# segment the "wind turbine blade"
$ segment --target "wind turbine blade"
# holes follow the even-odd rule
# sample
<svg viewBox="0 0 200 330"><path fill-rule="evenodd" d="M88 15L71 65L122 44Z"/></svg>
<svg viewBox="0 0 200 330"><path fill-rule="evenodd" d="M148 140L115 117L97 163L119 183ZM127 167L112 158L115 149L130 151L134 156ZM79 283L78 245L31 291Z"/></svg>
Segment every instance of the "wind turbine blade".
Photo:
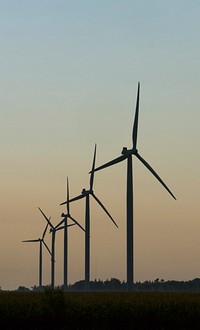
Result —
<svg viewBox="0 0 200 330"><path fill-rule="evenodd" d="M132 136L133 148L136 149L137 145L137 137L138 127L138 123L139 107L139 102L140 88L140 84L138 81L138 86L137 97L136 106L135 115L133 129Z"/></svg>
<svg viewBox="0 0 200 330"><path fill-rule="evenodd" d="M21 242L39 242L41 240L39 239L35 239L31 240L24 240Z"/></svg>
<svg viewBox="0 0 200 330"><path fill-rule="evenodd" d="M44 213L40 208L39 206L38 208L42 214L45 218L48 223L53 230L54 228L50 221L50 217L49 220L46 215Z"/></svg>
<svg viewBox="0 0 200 330"><path fill-rule="evenodd" d="M75 225L76 223L85 233L85 229L77 222L79 221L76 221L72 216L71 218L71 214L69 217L73 222L74 220Z"/></svg>
<svg viewBox="0 0 200 330"><path fill-rule="evenodd" d="M90 178L90 189L91 191L93 189L94 177L95 162L96 160L96 143L95 145L94 153L93 160L92 169L90 173L91 173Z"/></svg>
<svg viewBox="0 0 200 330"><path fill-rule="evenodd" d="M59 205L63 205L67 203L68 203L81 199L85 197L85 195L81 194L83 195L76 196L78 197L73 198L68 201L62 203Z"/></svg>
<svg viewBox="0 0 200 330"><path fill-rule="evenodd" d="M56 231L61 230L65 228L65 226L60 226L62 227L58 227L55 229ZM74 226L76 224L74 223L72 224L68 224L67 227Z"/></svg>
<svg viewBox="0 0 200 330"><path fill-rule="evenodd" d="M46 243L43 241L45 240L42 241L44 245L50 254L51 256L52 254Z"/></svg>
<svg viewBox="0 0 200 330"><path fill-rule="evenodd" d="M69 181L67 176L67 202L70 202L69 201ZM69 203L67 203L67 212L69 215L70 211L70 207Z"/></svg>
<svg viewBox="0 0 200 330"><path fill-rule="evenodd" d="M56 231L61 230L65 228L65 226L60 226L62 227L58 227L57 226Z"/></svg>
<svg viewBox="0 0 200 330"><path fill-rule="evenodd" d="M102 203L96 196L93 192L92 195L94 198L96 200L106 213L115 225L118 229L118 226L110 214Z"/></svg>
<svg viewBox="0 0 200 330"><path fill-rule="evenodd" d="M44 231L42 237L42 241L44 238L49 224L47 222L47 224Z"/></svg>
<svg viewBox="0 0 200 330"><path fill-rule="evenodd" d="M108 162L103 165L100 166L95 169L94 168L94 172L110 166L111 166L120 162L127 158L129 156L126 154L123 155L118 157L113 160ZM89 173L91 173L90 171Z"/></svg>
<svg viewBox="0 0 200 330"><path fill-rule="evenodd" d="M38 208L44 217L45 217L48 223L49 220L42 210L41 209L39 206Z"/></svg>
<svg viewBox="0 0 200 330"><path fill-rule="evenodd" d="M68 224L67 227L70 227L75 225L75 223L71 224Z"/></svg>
<svg viewBox="0 0 200 330"><path fill-rule="evenodd" d="M61 225L63 225L61 224L65 222L65 218L61 220L54 228L56 229Z"/></svg>
<svg viewBox="0 0 200 330"><path fill-rule="evenodd" d="M153 169L137 152L136 156L147 168L157 179L164 187L170 194L176 201L176 198L170 190L163 181Z"/></svg>

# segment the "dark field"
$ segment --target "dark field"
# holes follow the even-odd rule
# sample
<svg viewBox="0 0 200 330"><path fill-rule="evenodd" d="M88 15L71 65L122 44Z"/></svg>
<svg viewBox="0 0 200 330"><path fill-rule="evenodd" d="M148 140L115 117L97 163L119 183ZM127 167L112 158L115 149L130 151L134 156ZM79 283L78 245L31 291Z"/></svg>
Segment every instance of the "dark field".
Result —
<svg viewBox="0 0 200 330"><path fill-rule="evenodd" d="M0 292L0 328L3 329L200 329L200 293L136 293L114 293L105 292L97 293L93 292L89 293L64 293L58 290L48 290L43 293L32 292L28 293L12 292Z"/></svg>

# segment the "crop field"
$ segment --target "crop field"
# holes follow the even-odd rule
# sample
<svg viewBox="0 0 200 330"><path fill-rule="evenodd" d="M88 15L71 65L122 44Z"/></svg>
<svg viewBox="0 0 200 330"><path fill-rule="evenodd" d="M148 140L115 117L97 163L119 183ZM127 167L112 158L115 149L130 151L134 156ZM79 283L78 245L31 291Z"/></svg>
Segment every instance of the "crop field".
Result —
<svg viewBox="0 0 200 330"><path fill-rule="evenodd" d="M147 293L141 292L127 293L103 292L77 293L79 292L64 293L59 290L47 290L43 293L35 292L22 293L18 292L0 292L0 325L1 329L200 329L200 293L165 293L157 292Z"/></svg>

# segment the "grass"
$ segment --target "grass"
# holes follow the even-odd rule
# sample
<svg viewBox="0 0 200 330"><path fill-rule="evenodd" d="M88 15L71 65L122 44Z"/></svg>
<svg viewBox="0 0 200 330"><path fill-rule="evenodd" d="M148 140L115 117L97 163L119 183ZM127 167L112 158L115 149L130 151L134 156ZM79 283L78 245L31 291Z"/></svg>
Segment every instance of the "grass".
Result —
<svg viewBox="0 0 200 330"><path fill-rule="evenodd" d="M42 329L46 328L51 329L199 329L200 325L200 293L151 293L138 292L132 293L96 292L84 293L64 293L58 290L48 290L44 293L34 292L27 293L13 292L0 292L0 325L1 329Z"/></svg>

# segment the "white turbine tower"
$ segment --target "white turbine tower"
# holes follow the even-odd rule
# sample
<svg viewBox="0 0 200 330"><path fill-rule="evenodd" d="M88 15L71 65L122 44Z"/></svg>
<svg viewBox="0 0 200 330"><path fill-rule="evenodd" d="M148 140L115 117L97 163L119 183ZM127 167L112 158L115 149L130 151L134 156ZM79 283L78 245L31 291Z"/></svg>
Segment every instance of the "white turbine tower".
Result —
<svg viewBox="0 0 200 330"><path fill-rule="evenodd" d="M67 205L66 203L67 208L67 212L66 214L62 213L61 217L63 217L63 218L58 224L55 228L56 229L64 229L64 291L66 291L68 286L68 219L72 220L72 221L84 231L86 230L79 224L79 222L72 217L70 212L69 197L69 181L67 177ZM64 226L60 228L60 227L63 223L64 225Z"/></svg>
<svg viewBox="0 0 200 330"><path fill-rule="evenodd" d="M94 172L118 163L126 159L127 159L127 289L128 291L132 290L132 286L134 281L134 272L133 268L134 264L133 257L134 259L133 246L133 179L132 160L132 156L137 157L143 164L156 178L171 195L175 199L175 197L163 181L153 169L139 154L137 148L137 142L138 122L139 108L139 104L140 84L138 83L137 99L136 106L135 115L132 133L132 148L128 150L125 146L122 151L122 155L94 169Z"/></svg>
<svg viewBox="0 0 200 330"><path fill-rule="evenodd" d="M38 207L38 208L46 220L50 227L51 228L50 231L52 235L52 239L51 256L51 286L53 290L55 286L55 243L56 231L64 228L64 226L62 227L57 228L53 226L49 219L47 217L42 210ZM75 224L69 224L68 227L73 225Z"/></svg>
<svg viewBox="0 0 200 330"><path fill-rule="evenodd" d="M47 224L43 233L42 237L37 239L25 240L21 242L31 243L35 242L39 243L39 287L41 291L42 287L42 244L44 244L44 246L45 246L47 250L50 254L51 256L51 252L48 247L44 240L45 235L47 230L48 224Z"/></svg>
<svg viewBox="0 0 200 330"><path fill-rule="evenodd" d="M118 227L114 220L110 214L102 203L93 192L94 174L95 163L96 155L96 143L95 145L94 154L92 168L90 178L90 189L88 190L84 189L82 190L82 194L65 202L61 203L61 205L66 204L68 204L74 201L76 201L80 199L85 198L86 202L85 207L85 291L89 291L90 275L90 196L92 196L97 202L109 217L116 226Z"/></svg>

